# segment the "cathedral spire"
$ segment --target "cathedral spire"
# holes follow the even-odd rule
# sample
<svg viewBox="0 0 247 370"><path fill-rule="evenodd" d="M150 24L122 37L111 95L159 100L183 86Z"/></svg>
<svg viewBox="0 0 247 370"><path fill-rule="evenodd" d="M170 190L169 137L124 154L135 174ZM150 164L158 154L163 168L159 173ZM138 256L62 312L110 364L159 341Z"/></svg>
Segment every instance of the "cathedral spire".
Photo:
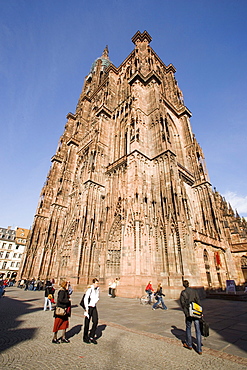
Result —
<svg viewBox="0 0 247 370"><path fill-rule="evenodd" d="M103 52L102 57L102 58L109 59L109 51L108 46L107 44Z"/></svg>

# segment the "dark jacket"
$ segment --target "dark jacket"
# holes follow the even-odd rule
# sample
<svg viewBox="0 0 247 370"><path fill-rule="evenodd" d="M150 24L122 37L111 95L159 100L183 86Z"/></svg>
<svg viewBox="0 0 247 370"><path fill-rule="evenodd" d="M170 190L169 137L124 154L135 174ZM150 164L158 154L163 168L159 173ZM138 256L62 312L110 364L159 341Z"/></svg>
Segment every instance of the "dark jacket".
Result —
<svg viewBox="0 0 247 370"><path fill-rule="evenodd" d="M67 290L61 289L58 292L57 302L57 306L63 308L65 308L70 307L71 303L69 299L69 295Z"/></svg>
<svg viewBox="0 0 247 370"><path fill-rule="evenodd" d="M189 317L189 304L192 302L194 302L200 305L201 305L201 303L198 295L197 290L194 289L190 287L188 287L180 293L180 304L186 317Z"/></svg>
<svg viewBox="0 0 247 370"><path fill-rule="evenodd" d="M48 297L49 293L50 294L54 295L55 289L51 286L47 286L45 289L45 297Z"/></svg>
<svg viewBox="0 0 247 370"><path fill-rule="evenodd" d="M161 297L166 295L162 293L162 286L160 289L156 291L155 295L158 296L160 296Z"/></svg>

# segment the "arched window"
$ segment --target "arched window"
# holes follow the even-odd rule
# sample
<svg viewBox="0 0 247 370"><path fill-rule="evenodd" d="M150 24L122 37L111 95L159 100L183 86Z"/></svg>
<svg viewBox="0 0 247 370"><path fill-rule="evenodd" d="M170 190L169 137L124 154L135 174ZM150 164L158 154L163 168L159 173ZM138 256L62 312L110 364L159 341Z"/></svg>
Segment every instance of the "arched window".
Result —
<svg viewBox="0 0 247 370"><path fill-rule="evenodd" d="M247 268L247 256L242 256L241 259L241 267L243 268Z"/></svg>
<svg viewBox="0 0 247 370"><path fill-rule="evenodd" d="M211 278L210 271L209 256L207 251L208 250L204 249L204 255L203 253L205 267L207 279L208 285L210 287L212 286L212 282Z"/></svg>
<svg viewBox="0 0 247 370"><path fill-rule="evenodd" d="M205 269L208 270L210 269L209 260L208 253L206 249L204 249L204 259Z"/></svg>

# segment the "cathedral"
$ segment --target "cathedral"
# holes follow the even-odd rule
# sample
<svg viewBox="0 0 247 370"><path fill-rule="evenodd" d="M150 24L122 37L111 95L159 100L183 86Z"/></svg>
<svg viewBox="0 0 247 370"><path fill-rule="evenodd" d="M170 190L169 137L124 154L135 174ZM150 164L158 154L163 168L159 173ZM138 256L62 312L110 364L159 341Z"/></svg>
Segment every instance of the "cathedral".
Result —
<svg viewBox="0 0 247 370"><path fill-rule="evenodd" d="M188 279L191 286L210 288L225 288L226 280L233 279L238 284L244 282L242 270L232 252L233 244L241 246L246 239L246 222L236 215L222 196L211 186L205 163L203 152L192 131L190 123L191 112L184 104L183 96L175 77L176 70L172 64L166 65L150 46L151 36L146 32L138 31L132 38L134 49L119 67L114 66L108 56L108 46L104 50L102 56L95 60L85 80L75 113L69 113L63 134L60 139L56 152L51 159L52 164L41 192L25 255L22 261L20 277L25 278L54 279L57 284L64 278L69 280L75 289L82 290L90 283L94 277L98 277L103 290L117 277L121 280L117 291L120 296L137 297L144 293L147 282L151 280L154 287L161 281L168 298L177 298L182 286L183 279Z"/></svg>

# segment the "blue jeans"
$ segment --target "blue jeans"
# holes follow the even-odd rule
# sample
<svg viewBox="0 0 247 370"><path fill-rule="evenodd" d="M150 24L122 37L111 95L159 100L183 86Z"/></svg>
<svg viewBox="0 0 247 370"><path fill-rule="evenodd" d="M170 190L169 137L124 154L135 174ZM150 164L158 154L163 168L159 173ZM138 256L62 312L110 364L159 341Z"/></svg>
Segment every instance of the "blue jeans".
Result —
<svg viewBox="0 0 247 370"><path fill-rule="evenodd" d="M196 334L197 346L197 350L198 352L202 352L201 345L201 336L200 323L198 319L195 319L190 317L186 317L186 321L185 319L186 325L186 344L190 347L192 347L192 343L191 328L193 320Z"/></svg>
<svg viewBox="0 0 247 370"><path fill-rule="evenodd" d="M153 306L154 310L160 303L162 304L162 308L166 310L167 310L167 308L165 304L162 296L158 296L158 299L156 303L155 302Z"/></svg>

